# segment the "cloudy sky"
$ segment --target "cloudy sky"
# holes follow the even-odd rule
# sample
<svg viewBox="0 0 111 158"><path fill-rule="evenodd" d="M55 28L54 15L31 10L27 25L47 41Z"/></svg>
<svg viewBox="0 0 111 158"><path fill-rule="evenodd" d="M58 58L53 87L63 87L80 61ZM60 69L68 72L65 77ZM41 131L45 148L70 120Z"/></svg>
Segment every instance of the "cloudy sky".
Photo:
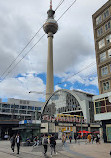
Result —
<svg viewBox="0 0 111 158"><path fill-rule="evenodd" d="M49 7L49 0L4 0L6 1L0 0L0 98L6 99L7 98L13 98L34 100L38 100L43 101L45 96L46 82L47 53L47 35L45 35L35 47L27 54L30 49L40 38L44 33L42 29L24 51L19 55L19 54L30 40L41 27L47 18L47 11ZM54 87L56 91L61 88L68 89L76 89L84 91L91 93L98 94L98 87L96 66L95 53L93 32L92 15L108 0L77 0L76 2L68 11L58 22L59 28L57 32L54 37ZM58 9L55 14L56 21L62 14L71 4L74 0L64 0L64 2ZM53 0L53 9L56 9L61 0ZM27 93L30 91L44 92L43 94L31 93L32 94ZM11 66L11 64L17 57L17 60ZM15 66L19 61L19 63L15 68ZM5 70L9 67L8 71Z"/></svg>

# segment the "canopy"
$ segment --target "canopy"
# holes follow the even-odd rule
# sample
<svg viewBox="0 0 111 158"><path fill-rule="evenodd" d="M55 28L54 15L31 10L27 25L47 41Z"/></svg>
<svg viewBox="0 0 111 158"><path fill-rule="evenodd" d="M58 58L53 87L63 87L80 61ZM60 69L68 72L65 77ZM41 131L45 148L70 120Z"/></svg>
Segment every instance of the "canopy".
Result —
<svg viewBox="0 0 111 158"><path fill-rule="evenodd" d="M83 130L84 131L80 131L77 133L91 133L91 132Z"/></svg>
<svg viewBox="0 0 111 158"><path fill-rule="evenodd" d="M101 132L97 131L92 132L95 133L99 134Z"/></svg>

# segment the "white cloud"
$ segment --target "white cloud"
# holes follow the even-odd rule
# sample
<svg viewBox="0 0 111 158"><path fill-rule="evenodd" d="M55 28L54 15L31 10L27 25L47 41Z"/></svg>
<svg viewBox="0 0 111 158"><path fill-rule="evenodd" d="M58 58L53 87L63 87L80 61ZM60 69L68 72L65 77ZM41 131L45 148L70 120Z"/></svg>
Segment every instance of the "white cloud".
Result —
<svg viewBox="0 0 111 158"><path fill-rule="evenodd" d="M62 88L60 86L56 85L55 87L55 91L60 90Z"/></svg>
<svg viewBox="0 0 111 158"><path fill-rule="evenodd" d="M56 35L54 35L54 74L64 79L80 71L82 68L95 61L94 39L93 35L92 14L104 4L108 0L95 0L91 1L87 0L78 0L70 10L58 21L59 29ZM35 0L32 1L28 0L4 0L6 1L0 0L0 55L0 76L17 56L28 42L31 38L43 24L47 17L47 11L49 7L49 2L43 0L39 1ZM6 78L0 85L1 91L0 96L25 98L30 97L26 93L27 87L32 90L32 88L38 90L43 90L45 87L41 79L33 77L33 73L39 74L40 73L46 73L47 53L47 34L38 44L17 66ZM95 78L90 79L92 72L96 72L96 65L83 71L75 77L70 78L69 81L73 83L77 81L86 85L97 85L97 79ZM55 19L58 19L61 15L68 7L72 2L74 0L66 0L62 5L57 11L55 15ZM21 54L16 62L17 63L38 40L44 33L42 29L37 36L24 52L25 53ZM57 1L53 1L53 9L59 4L60 0L55 0ZM13 78L19 74L24 74L24 78ZM36 98L36 94L31 94L32 99ZM85 79L86 75L90 77L86 81ZM55 89L61 88L59 86L55 86ZM9 73L10 71L14 66L9 69Z"/></svg>
<svg viewBox="0 0 111 158"><path fill-rule="evenodd" d="M24 99L31 100L35 100L37 101L40 97L44 98L43 94L39 95L41 94L35 93L29 93L29 91L31 91L44 92L45 90L45 86L43 82L40 78L36 77L36 78L32 76L28 76L24 77L12 78L7 79L2 82L0 82L0 86L1 92L0 90L0 95L2 98L6 98L6 97L10 98L14 97L12 98Z"/></svg>

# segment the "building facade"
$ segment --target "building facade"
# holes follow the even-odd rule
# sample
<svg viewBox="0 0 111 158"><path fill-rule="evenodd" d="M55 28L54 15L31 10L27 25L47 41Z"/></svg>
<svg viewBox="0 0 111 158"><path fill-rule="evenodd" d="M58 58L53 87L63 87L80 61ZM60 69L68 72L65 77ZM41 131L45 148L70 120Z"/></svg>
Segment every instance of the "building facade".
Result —
<svg viewBox="0 0 111 158"><path fill-rule="evenodd" d="M102 130L102 135L105 143L106 142L111 142L111 0L108 1L108 2L104 4L101 8L94 13L92 17L93 19L94 36L95 44L96 57L97 67L98 79L98 83L100 95L96 96L93 96L94 106L94 117L95 121L101 121L103 132Z"/></svg>
<svg viewBox="0 0 111 158"><path fill-rule="evenodd" d="M85 130L93 132L94 131L98 131L100 126L99 124L95 124L94 119L94 107L92 99L93 94L86 93L81 91L73 90L66 90L62 89L62 90L55 91L46 102L43 108L42 114L41 133L58 133L58 134L62 132L71 133L75 133L80 131L81 130Z"/></svg>
<svg viewBox="0 0 111 158"><path fill-rule="evenodd" d="M97 66L98 79L99 93L102 94L111 91L111 0L110 0L105 4L98 10L92 15L93 21L94 37L95 43L96 60Z"/></svg>
<svg viewBox="0 0 111 158"><path fill-rule="evenodd" d="M42 102L32 101L28 100L24 100L11 98L6 102L2 102L2 100L0 100L0 138L3 139L6 134L9 135L11 135L12 131L12 128L20 126L19 125L19 121L24 120L34 120L39 118L41 114L41 111L43 104Z"/></svg>

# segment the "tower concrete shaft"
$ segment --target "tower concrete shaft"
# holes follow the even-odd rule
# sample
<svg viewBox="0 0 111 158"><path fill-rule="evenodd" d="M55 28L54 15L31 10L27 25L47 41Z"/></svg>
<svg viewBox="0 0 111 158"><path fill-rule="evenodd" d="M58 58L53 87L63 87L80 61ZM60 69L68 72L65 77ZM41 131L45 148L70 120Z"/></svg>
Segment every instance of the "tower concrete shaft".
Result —
<svg viewBox="0 0 111 158"><path fill-rule="evenodd" d="M46 91L46 101L48 99L50 95L54 92L54 87L53 72L53 33L49 32L48 35L48 50L47 65L47 76Z"/></svg>
<svg viewBox="0 0 111 158"><path fill-rule="evenodd" d="M43 28L46 34L47 32L48 36L48 51L47 66L47 76L46 91L46 100L48 99L50 95L54 92L54 87L53 72L53 34L55 34L56 33L58 29L58 25L56 20L54 18L55 11L52 10L52 0L50 0L50 8L47 12L48 16L47 20L43 26Z"/></svg>

